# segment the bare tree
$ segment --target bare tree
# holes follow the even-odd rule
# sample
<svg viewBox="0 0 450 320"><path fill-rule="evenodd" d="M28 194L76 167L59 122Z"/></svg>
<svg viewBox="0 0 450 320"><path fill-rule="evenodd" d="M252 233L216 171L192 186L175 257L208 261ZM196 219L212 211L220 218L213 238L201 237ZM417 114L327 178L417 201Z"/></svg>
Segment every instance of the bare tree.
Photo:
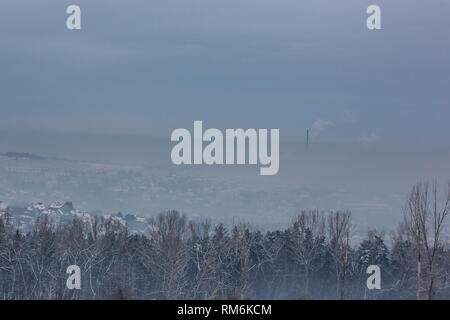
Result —
<svg viewBox="0 0 450 320"><path fill-rule="evenodd" d="M349 251L350 247L349 244L350 234L353 227L350 220L351 218L351 212L345 211L347 212L336 211L329 214L327 221L327 236L328 234L330 252L335 263L336 281L336 296L343 300L345 297L345 281L349 259Z"/></svg>
<svg viewBox="0 0 450 320"><path fill-rule="evenodd" d="M404 215L404 219L409 231L415 240L417 248L417 276L416 299L420 300L421 296L422 272L422 250L425 256L428 272L428 283L427 287L428 299L432 299L435 293L435 267L437 252L441 245L440 238L444 223L450 209L450 182L448 185L448 191L442 208L438 208L438 199L437 182L433 181L431 189L431 200L429 196L429 182L424 183L420 182L413 187L405 206Z"/></svg>
<svg viewBox="0 0 450 320"><path fill-rule="evenodd" d="M318 210L314 210L310 211L303 211L293 220L289 235L294 245L292 248L294 259L303 267L305 280L304 289L304 295L309 297L309 292L311 273L311 269L314 261L321 252L320 247L323 244L325 232L325 218L323 212L319 212Z"/></svg>
<svg viewBox="0 0 450 320"><path fill-rule="evenodd" d="M164 297L170 299L174 299L183 295L186 286L185 277L185 270L188 264L188 258L186 246L187 219L185 215L181 215L176 211L170 211L159 214L157 218L149 220L148 233L149 237L153 241L155 249L155 256L146 256L146 266L151 269L154 273L158 275L162 283L162 292Z"/></svg>

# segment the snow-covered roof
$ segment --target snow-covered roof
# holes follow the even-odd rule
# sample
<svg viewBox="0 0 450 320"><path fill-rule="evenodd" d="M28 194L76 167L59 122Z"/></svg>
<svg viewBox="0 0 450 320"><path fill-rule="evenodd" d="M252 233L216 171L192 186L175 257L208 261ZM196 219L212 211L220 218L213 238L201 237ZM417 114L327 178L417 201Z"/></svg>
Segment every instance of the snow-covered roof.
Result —
<svg viewBox="0 0 450 320"><path fill-rule="evenodd" d="M34 203L33 208L39 210L43 210L45 209L45 205L41 202L39 202L35 204Z"/></svg>
<svg viewBox="0 0 450 320"><path fill-rule="evenodd" d="M49 207L49 208L54 209L59 209L63 207L64 205L64 203L60 201L54 201Z"/></svg>
<svg viewBox="0 0 450 320"><path fill-rule="evenodd" d="M0 201L0 211L3 211L7 209L8 208L8 204Z"/></svg>

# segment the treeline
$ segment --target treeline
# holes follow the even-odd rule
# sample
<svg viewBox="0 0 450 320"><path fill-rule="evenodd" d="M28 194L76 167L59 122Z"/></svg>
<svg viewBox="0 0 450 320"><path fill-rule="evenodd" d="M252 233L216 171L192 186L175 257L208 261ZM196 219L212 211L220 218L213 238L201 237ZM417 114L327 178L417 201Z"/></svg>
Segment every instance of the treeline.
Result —
<svg viewBox="0 0 450 320"><path fill-rule="evenodd" d="M334 212L326 213L315 210L301 212L286 230L262 232L242 223L227 229L224 225L213 225L209 221L195 222L175 211L162 213L148 221L148 231L144 234L130 234L126 226L113 219L102 221L95 216L88 220L74 219L71 224L55 226L44 216L36 222L33 233L23 234L14 229L7 214L0 219L0 299L383 299L450 298L450 253L443 236L444 224L449 208L450 192L442 205L437 196L436 185L418 184L413 189L405 205L404 220L396 230L388 235L370 229L362 243L352 244L353 225L350 212ZM75 264L81 268L81 290L70 290L66 287L67 267ZM382 281L380 290L368 290L366 284L368 276L366 272L369 265L379 265ZM389 246L384 242L390 238Z"/></svg>

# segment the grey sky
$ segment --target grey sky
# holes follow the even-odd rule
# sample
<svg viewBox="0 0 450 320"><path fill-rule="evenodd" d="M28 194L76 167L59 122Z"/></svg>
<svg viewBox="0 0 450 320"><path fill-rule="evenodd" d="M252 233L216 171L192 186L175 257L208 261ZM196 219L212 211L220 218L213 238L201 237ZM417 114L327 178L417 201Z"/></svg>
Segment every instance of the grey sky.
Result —
<svg viewBox="0 0 450 320"><path fill-rule="evenodd" d="M207 127L259 127L280 128L284 138L290 133L300 136L317 121L332 122L321 138L357 141L388 141L449 144L450 98L450 2L443 0L419 1L373 1L271 0L107 1L79 0L75 1L32 1L2 0L0 6L0 124L3 130L94 131L117 133L157 133L167 137L167 131L179 126L191 127L194 119L203 120ZM369 32L365 27L365 8L374 2L382 7L382 31ZM66 9L71 3L82 7L82 31L69 31L65 29Z"/></svg>

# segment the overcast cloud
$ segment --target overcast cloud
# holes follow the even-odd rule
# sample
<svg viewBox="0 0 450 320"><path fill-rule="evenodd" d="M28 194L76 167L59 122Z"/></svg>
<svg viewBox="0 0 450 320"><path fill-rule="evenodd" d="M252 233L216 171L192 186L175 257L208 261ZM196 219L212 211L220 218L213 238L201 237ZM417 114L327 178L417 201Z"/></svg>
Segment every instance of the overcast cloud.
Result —
<svg viewBox="0 0 450 320"><path fill-rule="evenodd" d="M264 127L279 128L286 134L302 135L316 119L326 119L336 124L333 134L325 138L358 141L363 134L374 131L390 141L448 144L450 111L449 104L450 66L449 62L450 44L450 3L444 0L420 1L377 1L382 9L382 31L370 32L365 27L365 8L374 1L336 1L253 0L127 1L75 1L82 9L82 30L72 32L65 29L66 9L72 1L36 1L2 0L0 6L0 96L1 124L3 130L52 130L153 133L165 135L176 126L189 126L198 118L210 127ZM339 125L350 113L359 120Z"/></svg>

